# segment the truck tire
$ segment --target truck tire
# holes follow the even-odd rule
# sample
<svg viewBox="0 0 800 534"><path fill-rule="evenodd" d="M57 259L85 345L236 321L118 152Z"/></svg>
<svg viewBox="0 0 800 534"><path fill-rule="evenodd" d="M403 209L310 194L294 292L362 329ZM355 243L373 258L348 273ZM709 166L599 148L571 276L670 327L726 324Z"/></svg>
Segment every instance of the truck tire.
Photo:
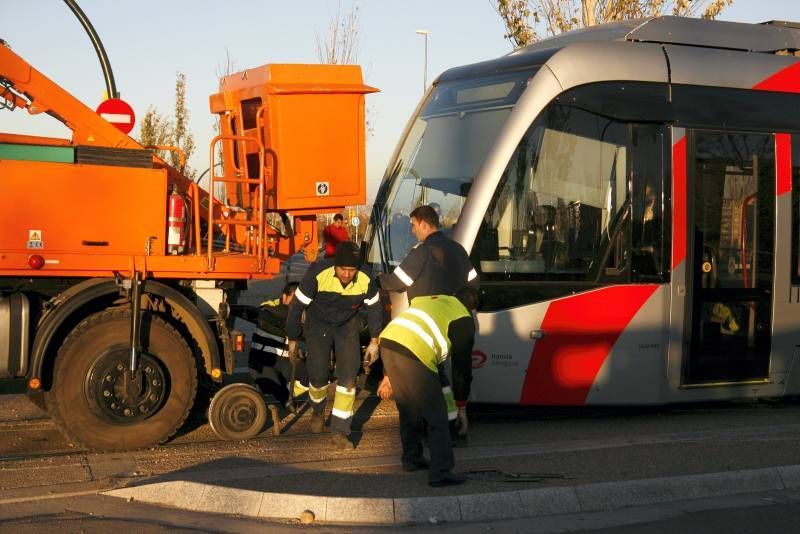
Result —
<svg viewBox="0 0 800 534"><path fill-rule="evenodd" d="M58 352L53 372L53 386L45 395L48 410L64 434L75 442L88 448L102 450L125 450L145 447L164 442L180 428L189 413L197 392L197 366L191 351L184 338L170 325L155 315L144 313L142 323L142 349L137 372L131 380L128 369L130 357L130 310L117 309L103 311L90 316L73 329Z"/></svg>

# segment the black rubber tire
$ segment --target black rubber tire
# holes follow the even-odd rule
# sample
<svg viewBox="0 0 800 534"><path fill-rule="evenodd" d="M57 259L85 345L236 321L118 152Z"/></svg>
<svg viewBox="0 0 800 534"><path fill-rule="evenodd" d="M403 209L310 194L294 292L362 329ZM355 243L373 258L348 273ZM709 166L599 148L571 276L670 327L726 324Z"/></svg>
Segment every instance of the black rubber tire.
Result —
<svg viewBox="0 0 800 534"><path fill-rule="evenodd" d="M145 419L125 424L112 422L97 415L90 405L84 386L93 364L109 349L129 348L130 310L116 309L93 314L76 326L67 337L59 351L54 367L52 388L46 394L46 404L49 412L64 434L79 445L98 450L127 450L151 446L166 441L183 425L194 402L197 390L197 366L191 351L184 338L170 325L155 315L148 314L142 330L142 350L157 361L163 369L168 386L164 399L156 410Z"/></svg>
<svg viewBox="0 0 800 534"><path fill-rule="evenodd" d="M252 385L241 383L236 383L225 386L217 392L211 400L208 411L208 419L212 430L219 438L227 440L247 440L259 435L263 430L269 418L268 408L260 391Z"/></svg>

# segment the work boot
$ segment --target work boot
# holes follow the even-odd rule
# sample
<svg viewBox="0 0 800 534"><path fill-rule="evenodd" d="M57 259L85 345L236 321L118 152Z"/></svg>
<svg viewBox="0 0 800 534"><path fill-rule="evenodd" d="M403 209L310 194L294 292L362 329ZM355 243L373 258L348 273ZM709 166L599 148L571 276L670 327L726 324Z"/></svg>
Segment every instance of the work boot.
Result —
<svg viewBox="0 0 800 534"><path fill-rule="evenodd" d="M312 415L311 422L310 426L312 433L318 434L324 432L325 420L324 413L318 413L314 412Z"/></svg>
<svg viewBox="0 0 800 534"><path fill-rule="evenodd" d="M332 440L335 447L342 450L353 450L355 447L353 443L349 439L347 435L342 432L335 432L332 437Z"/></svg>

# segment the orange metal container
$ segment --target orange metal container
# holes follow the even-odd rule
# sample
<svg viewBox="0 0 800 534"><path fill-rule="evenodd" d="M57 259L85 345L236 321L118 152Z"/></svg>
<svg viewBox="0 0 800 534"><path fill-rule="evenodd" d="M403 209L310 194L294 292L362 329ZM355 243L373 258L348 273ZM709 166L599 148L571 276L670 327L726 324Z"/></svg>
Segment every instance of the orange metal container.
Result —
<svg viewBox="0 0 800 534"><path fill-rule="evenodd" d="M211 111L220 115L221 133L225 135L242 135L262 140L266 152L266 177L265 208L271 210L317 213L337 210L347 205L365 204L366 198L365 143L365 94L378 90L363 84L360 66L353 65L305 65L271 64L229 75L221 80L220 92L210 97ZM224 150L225 177L258 178L258 145L252 141L227 144ZM253 191L244 186L228 187L227 198L229 204L250 207L254 206Z"/></svg>
<svg viewBox="0 0 800 534"><path fill-rule="evenodd" d="M0 198L13 199L0 212L0 251L16 251L59 256L64 253L77 253L81 255L143 255L149 241L156 250L164 247L167 173L160 169L137 169L91 165L5 160L0 160ZM26 264L10 265L4 262L9 257L1 257L0 269L26 268Z"/></svg>

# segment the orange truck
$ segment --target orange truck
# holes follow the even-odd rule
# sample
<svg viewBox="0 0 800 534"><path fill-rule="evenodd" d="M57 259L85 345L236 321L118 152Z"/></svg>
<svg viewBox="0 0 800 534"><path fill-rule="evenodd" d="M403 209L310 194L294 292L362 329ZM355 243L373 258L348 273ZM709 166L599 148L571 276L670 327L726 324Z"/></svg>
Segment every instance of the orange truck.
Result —
<svg viewBox="0 0 800 534"><path fill-rule="evenodd" d="M210 99L210 110L219 116L220 133L209 146L210 183L204 188L109 123L26 62L0 40L0 112L46 113L72 130L71 140L0 133L0 382L19 387L46 408L68 438L93 449L131 449L163 442L180 429L201 391L214 393L233 370L234 351L242 349L243 335L233 329L232 307L249 280L268 279L279 273L281 262L300 252L313 261L317 250L316 215L366 202L364 95L376 90L363 84L360 66L270 64L227 76Z"/></svg>

